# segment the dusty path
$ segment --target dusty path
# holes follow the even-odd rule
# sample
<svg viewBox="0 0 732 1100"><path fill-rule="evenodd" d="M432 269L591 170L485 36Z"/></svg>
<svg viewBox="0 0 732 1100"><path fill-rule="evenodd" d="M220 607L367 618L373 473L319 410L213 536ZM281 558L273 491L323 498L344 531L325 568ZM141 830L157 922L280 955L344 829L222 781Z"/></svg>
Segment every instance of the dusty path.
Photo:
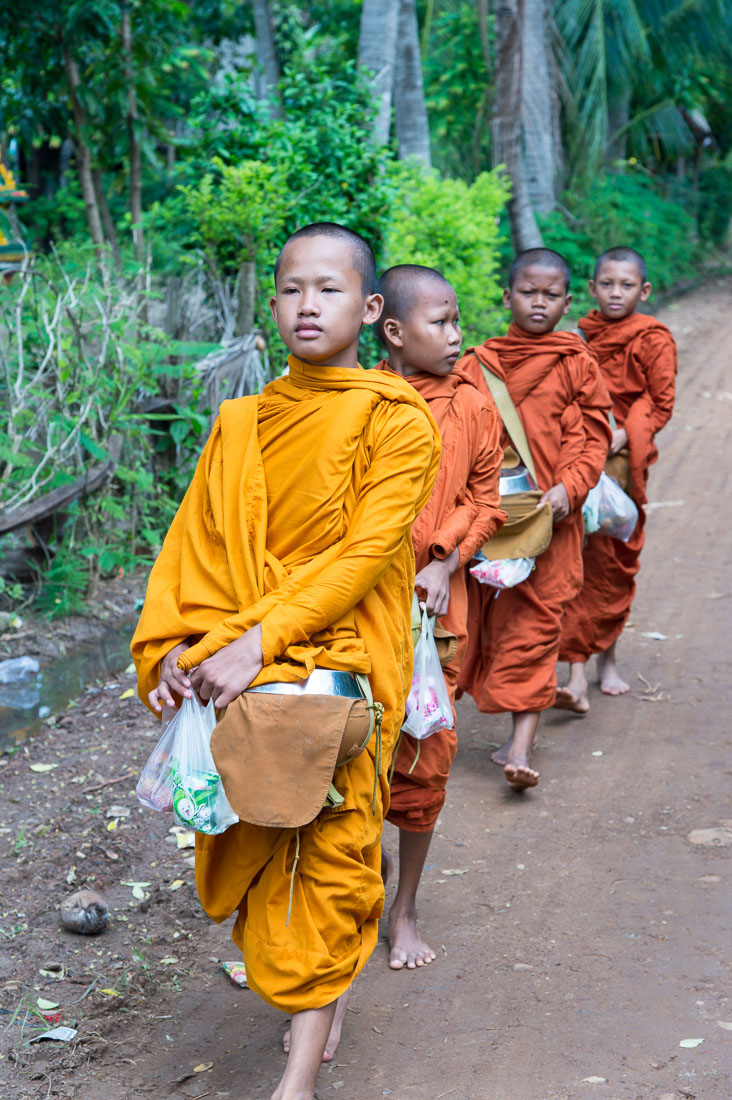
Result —
<svg viewBox="0 0 732 1100"><path fill-rule="evenodd" d="M487 750L504 737L504 723L479 715L469 701L459 708L461 747L421 893L422 931L438 952L437 962L423 971L390 973L382 943L358 981L335 1065L321 1071L318 1096L360 1100L389 1096L396 1100L730 1100L732 1096L732 936L731 847L690 844L688 834L730 820L730 631L732 627L732 580L727 533L732 503L728 469L732 464L732 279L693 293L660 313L679 341L681 366L677 414L661 438L661 460L652 472L647 542L633 622L622 644L623 668L632 681L632 695L609 701L593 689L591 715L584 721L556 712L543 723L537 760L543 776L538 790L523 797L508 794ZM0 1061L15 1081L7 1097L82 1097L86 1100L196 1097L267 1098L284 1062L278 1043L285 1021L248 991L234 990L212 960L237 956L223 931L197 918L188 885L162 902L167 921L145 940L159 961L156 970L106 1012L78 1007L79 1044L73 1050L23 1048L16 1069ZM73 941L79 970L101 946L133 961L132 915L124 932L114 928L98 941ZM179 855L157 841L151 856L130 854L133 876L155 880ZM53 945L53 909L49 904L43 942ZM147 833L160 839L166 828L145 818ZM3 966L3 979L28 978ZM679 1047L684 1039L704 1040L693 1049ZM68 846L79 844L69 822ZM57 895L65 889L56 867Z"/></svg>

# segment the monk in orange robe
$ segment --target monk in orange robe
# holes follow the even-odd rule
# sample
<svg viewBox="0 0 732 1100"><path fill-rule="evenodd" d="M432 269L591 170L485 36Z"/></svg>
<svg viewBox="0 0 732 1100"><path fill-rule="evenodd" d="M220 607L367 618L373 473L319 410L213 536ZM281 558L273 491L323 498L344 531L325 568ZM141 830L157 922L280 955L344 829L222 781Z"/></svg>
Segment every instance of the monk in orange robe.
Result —
<svg viewBox="0 0 732 1100"><path fill-rule="evenodd" d="M652 289L642 255L628 247L608 249L597 261L594 278L588 284L599 306L578 322L596 356L612 399L615 423L609 455L628 449L630 483L628 490L639 510L637 526L627 544L597 532L588 538L583 552L584 580L581 594L567 609L563 620L560 659L570 663L570 683L558 690L556 706L583 714L589 710L586 664L592 654L597 654L601 692L611 695L625 694L630 687L619 675L616 662L616 643L629 617L644 539L646 488L650 467L658 458L655 437L672 416L677 368L676 344L668 328L653 317L636 312L639 304L648 300Z"/></svg>
<svg viewBox="0 0 732 1100"><path fill-rule="evenodd" d="M492 399L487 400L467 374L455 368L462 340L456 295L450 283L435 269L414 265L400 265L385 272L376 285L385 305L375 329L389 356L377 366L404 377L427 402L442 436L442 457L439 473L429 501L412 528L417 570L416 591L430 615L438 616L443 627L457 638L457 652L442 669L453 705L459 670L467 644L467 594L464 565L503 522L498 487L502 454L499 442L499 420ZM419 741L403 730L391 777L391 800L387 819L400 829L398 890L389 914L390 965L392 969L413 968L432 962L436 955L417 931L416 895L435 824L445 800L445 789L458 742L454 726Z"/></svg>
<svg viewBox="0 0 732 1100"><path fill-rule="evenodd" d="M610 438L608 419L610 400L595 358L577 334L552 331L569 308L569 268L563 257L549 249L534 249L519 254L512 263L503 301L514 317L507 334L469 350L459 365L484 385L481 364L504 380L527 435L543 500L550 502L555 526L549 547L537 557L534 572L516 587L498 591L469 579L468 653L459 678L459 687L472 695L481 711L489 713L512 712L513 734L490 758L503 768L508 784L518 791L537 784L539 775L531 766L531 752L541 711L553 705L556 692L556 667L563 610L581 589L583 525L581 507L590 488L596 484L604 465ZM503 448L511 442L504 428Z"/></svg>
<svg viewBox="0 0 732 1100"><path fill-rule="evenodd" d="M356 358L360 329L378 318L383 300L374 293L374 257L364 239L337 224L321 223L299 230L286 242L275 269L276 294L270 304L281 337L291 352L288 373L266 386L261 396L225 402L151 575L141 618L132 644L141 695L155 712L194 691L221 709L254 683L304 680L316 666L368 674L375 699L384 704L382 776L375 760L374 738L364 754L337 770L334 782L345 803L298 830L261 827L239 822L219 836L196 835L196 883L204 909L217 922L238 911L233 937L243 952L250 986L273 1006L292 1013L287 1068L272 1100L311 1100L319 1066L334 1055L349 988L375 947L383 899L380 839L389 796L386 770L399 733L412 674L411 603L415 569L410 526L428 498L439 466L440 436L426 404L400 377L360 370Z"/></svg>

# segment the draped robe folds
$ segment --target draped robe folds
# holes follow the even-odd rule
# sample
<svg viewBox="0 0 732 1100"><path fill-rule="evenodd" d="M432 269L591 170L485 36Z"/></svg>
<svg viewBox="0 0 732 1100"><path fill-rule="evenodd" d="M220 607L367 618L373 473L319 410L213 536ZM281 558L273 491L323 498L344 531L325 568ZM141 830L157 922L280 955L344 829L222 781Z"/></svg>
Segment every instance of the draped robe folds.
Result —
<svg viewBox="0 0 732 1100"><path fill-rule="evenodd" d="M500 421L493 402L484 398L470 377L457 368L445 378L425 373L411 374L407 380L426 401L441 433L442 447L440 469L428 503L416 519L412 532L418 572L434 559L445 559L458 547L460 564L450 577L449 609L440 621L459 640L456 655L443 669L453 708L459 670L467 644L467 594L465 566L477 550L501 525L506 515L501 511L498 484L502 454L500 443ZM419 742L403 731L394 765L388 821L408 831L425 832L433 829L445 800L445 788L457 748L456 726L451 730L442 730ZM381 362L378 368L388 370L387 362Z"/></svg>
<svg viewBox="0 0 732 1100"><path fill-rule="evenodd" d="M635 313L619 321L607 321L598 310L593 310L578 322L591 349L597 354L601 370L612 399L613 411L618 427L625 428L628 438L632 496L638 506L639 518L635 531L627 543L597 533L588 538L583 553L584 580L581 593L567 609L563 620L560 659L572 662L586 662L592 654L605 652L619 637L627 621L634 596L644 540L646 492L649 468L658 458L655 436L671 418L674 403L677 357L674 339L667 327L651 316Z"/></svg>
<svg viewBox="0 0 732 1100"><path fill-rule="evenodd" d="M240 822L219 836L196 836L196 884L205 911L218 922L239 910L233 936L243 952L250 986L275 1007L290 1012L323 1007L345 992L377 943L377 922L384 904L379 858L383 814L388 806L387 770L399 730L412 675L411 601L415 573L410 527L428 498L439 466L440 436L425 403L405 381L379 372L312 366L290 356L289 374L268 385L260 396L225 402L153 570L132 647L142 700L158 684L162 657L179 642L192 641L177 664L188 670L260 622L264 668L254 683L303 679L315 666L369 674L374 698L383 703L383 769L373 813L375 737L360 758L337 770L334 783L346 801L299 830L299 859L295 868L297 830L259 827Z"/></svg>
<svg viewBox="0 0 732 1100"><path fill-rule="evenodd" d="M611 402L594 356L576 334L561 332L532 336L512 323L506 336L489 340L468 352L459 365L486 388L480 368L481 363L505 380L532 449L539 487L544 492L561 481L567 491L571 514L554 526L551 545L536 558L536 567L527 580L514 588L497 591L468 577L468 649L459 677L459 687L471 694L480 710L488 713L538 711L553 706L556 690L556 668L563 610L581 588L583 525L581 508L587 493L602 473L611 436L607 416ZM511 442L504 428L502 443L505 448Z"/></svg>

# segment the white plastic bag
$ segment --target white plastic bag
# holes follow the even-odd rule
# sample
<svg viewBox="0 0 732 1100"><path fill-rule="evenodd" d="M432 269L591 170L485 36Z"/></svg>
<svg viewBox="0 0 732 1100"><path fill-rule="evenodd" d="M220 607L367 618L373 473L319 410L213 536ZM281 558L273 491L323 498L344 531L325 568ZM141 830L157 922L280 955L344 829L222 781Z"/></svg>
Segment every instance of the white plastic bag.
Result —
<svg viewBox="0 0 732 1100"><path fill-rule="evenodd" d="M470 574L481 583L500 589L512 588L526 580L535 567L535 557L489 560L485 558L480 558L477 564L470 568Z"/></svg>
<svg viewBox="0 0 732 1100"><path fill-rule="evenodd" d="M588 495L582 510L586 533L589 535L598 532L626 542L630 539L638 520L638 510L635 503L604 470L597 484Z"/></svg>
<svg viewBox="0 0 732 1100"><path fill-rule="evenodd" d="M173 810L175 820L180 824L209 835L221 833L238 820L226 797L221 779L216 770L210 747L211 734L216 724L215 708L211 700L205 708L193 697L183 699L181 706L163 733L144 768L137 786L137 798L145 805L155 810Z"/></svg>
<svg viewBox="0 0 732 1100"><path fill-rule="evenodd" d="M410 691L405 706L406 718L401 728L420 741L439 730L453 728L453 715L448 692L434 639L434 619L430 617L425 609L422 616L421 632L415 646L414 672Z"/></svg>

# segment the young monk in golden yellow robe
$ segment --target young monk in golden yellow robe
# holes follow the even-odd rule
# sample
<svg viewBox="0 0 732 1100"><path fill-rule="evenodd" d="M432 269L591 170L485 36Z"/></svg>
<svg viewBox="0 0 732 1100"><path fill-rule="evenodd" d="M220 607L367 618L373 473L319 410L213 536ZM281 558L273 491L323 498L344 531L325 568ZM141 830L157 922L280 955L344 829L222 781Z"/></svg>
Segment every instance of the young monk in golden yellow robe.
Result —
<svg viewBox="0 0 732 1100"><path fill-rule="evenodd" d="M418 517L412 530L417 565L416 590L430 614L438 616L442 626L457 637L457 652L442 671L453 705L460 665L467 646L467 592L464 568L480 546L500 527L506 516L500 509L499 482L501 460L500 421L493 401L480 393L475 382L455 367L462 341L457 298L451 284L434 268L401 264L383 273L376 287L385 302L376 330L389 356L378 367L404 376L427 402L440 430L443 445L440 470L428 503ZM458 747L453 706L453 728L440 730L419 742L403 730L393 769L388 820L399 828L399 885L388 918L391 969L412 969L432 962L436 954L417 932L416 894L437 819L444 804L448 775Z"/></svg>
<svg viewBox="0 0 732 1100"><path fill-rule="evenodd" d="M238 911L233 937L242 948L250 986L269 1003L292 1014L287 1067L272 1100L312 1100L320 1060L331 1058L339 1037L348 989L375 947L384 894L380 869L382 820L388 804L387 767L397 738L412 677L411 602L415 574L410 525L428 499L439 463L440 437L425 403L403 379L359 368L356 355L361 327L377 320L383 300L374 293L374 256L362 237L330 222L298 230L285 244L275 268L276 295L270 302L280 335L290 351L289 373L266 386L252 415L251 397L225 403L153 570L132 648L138 668L140 695L155 710L192 690L222 709L252 684L305 679L315 666L368 674L375 699L383 704L384 771L377 785L376 809L371 808L375 774L374 737L366 752L337 771L334 782L345 803L299 829L299 859L295 870L296 830L261 827L239 822L219 836L196 836L196 883L204 910L218 922Z"/></svg>

